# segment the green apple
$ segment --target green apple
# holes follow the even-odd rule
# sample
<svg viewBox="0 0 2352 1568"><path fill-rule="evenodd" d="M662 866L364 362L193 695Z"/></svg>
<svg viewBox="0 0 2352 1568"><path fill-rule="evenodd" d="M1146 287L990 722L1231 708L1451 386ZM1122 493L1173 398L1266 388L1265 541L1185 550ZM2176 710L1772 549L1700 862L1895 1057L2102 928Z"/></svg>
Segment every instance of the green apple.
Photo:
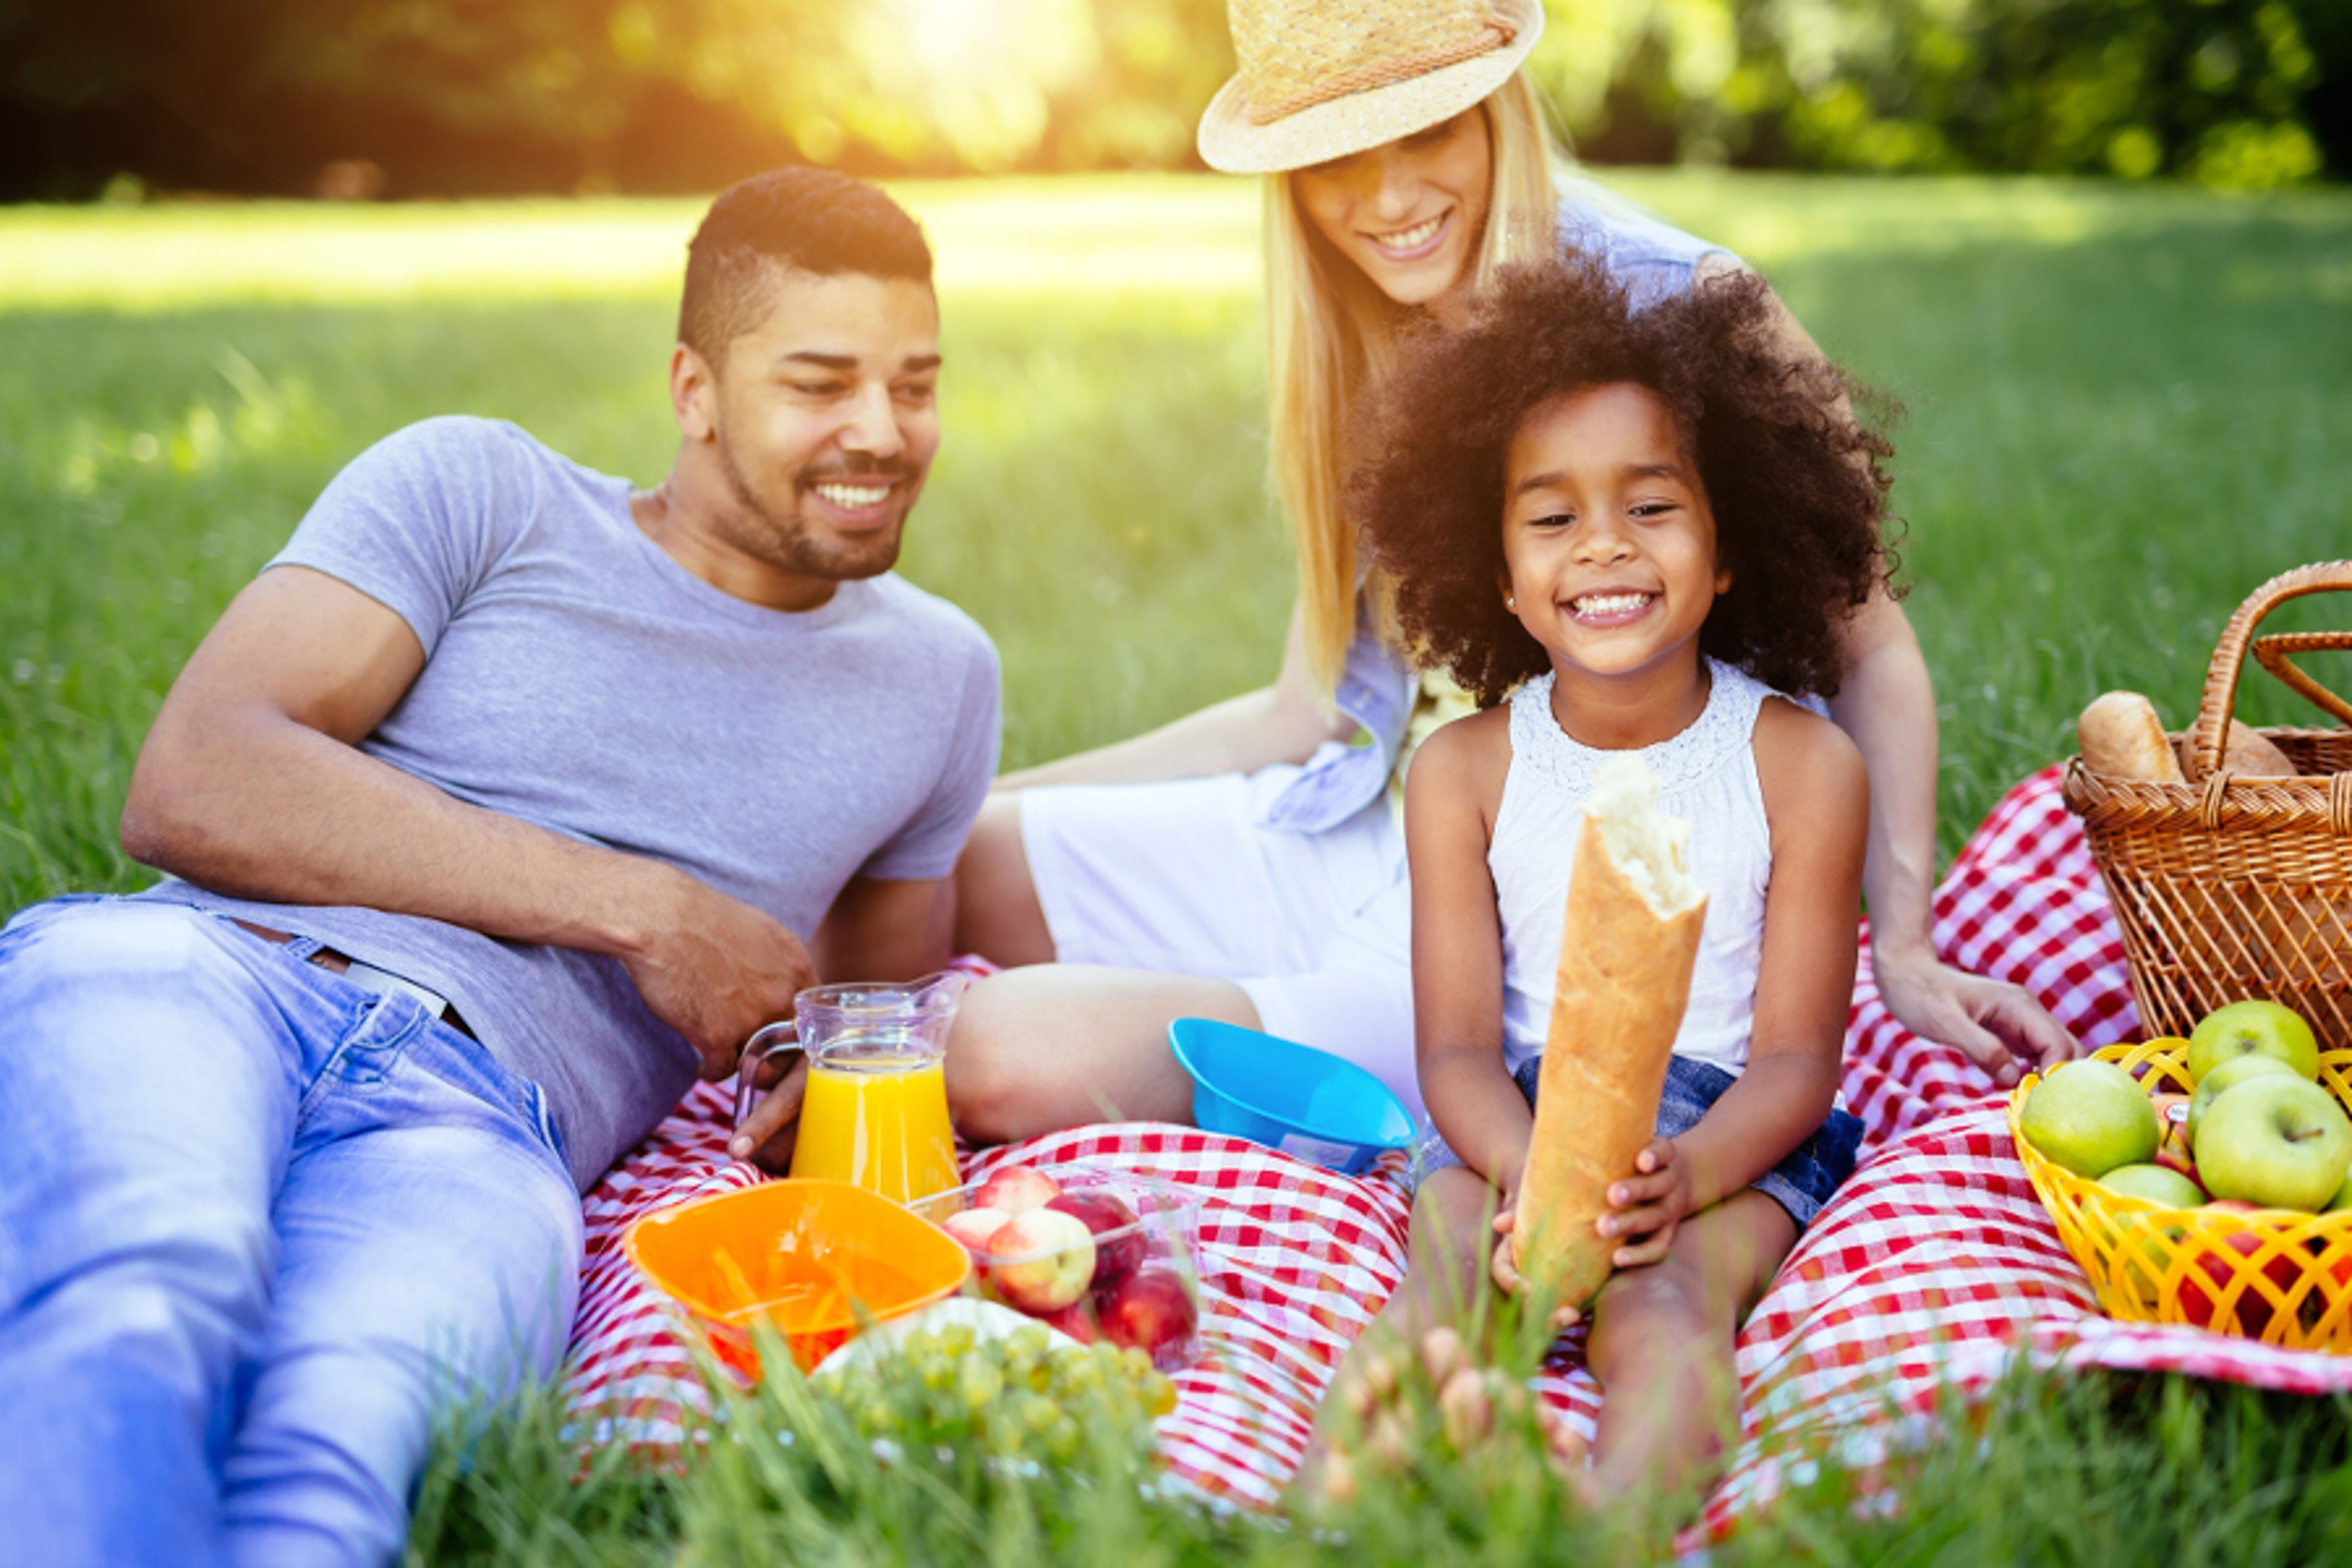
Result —
<svg viewBox="0 0 2352 1568"><path fill-rule="evenodd" d="M2200 1180L2214 1197L2242 1199L2264 1206L2319 1212L2336 1197L2352 1169L2352 1121L2323 1087L2288 1075L2264 1075L2238 1085L2210 1103L2202 1123L2197 1154Z"/></svg>
<svg viewBox="0 0 2352 1568"><path fill-rule="evenodd" d="M2352 1209L2352 1173L2348 1173L2346 1181L2326 1206L2326 1213ZM2347 1258L2347 1262L2352 1264L2352 1258Z"/></svg>
<svg viewBox="0 0 2352 1568"><path fill-rule="evenodd" d="M2115 1216L2119 1244L2131 1246L2133 1237L2138 1238L2126 1261L2126 1277L2130 1289L2146 1305L2154 1306L2171 1247L2184 1233L2183 1226L2156 1226L2148 1215L2119 1214ZM2121 1166L2099 1178L2099 1185L2113 1192L2150 1201L2168 1209L2193 1209L2203 1205L2206 1195L2194 1181L2164 1164L2144 1163Z"/></svg>
<svg viewBox="0 0 2352 1568"><path fill-rule="evenodd" d="M2189 1100L2186 1127L2187 1139L2192 1151L2206 1110L2224 1090L2249 1079L2267 1075L2297 1076L2290 1063L2273 1056L2256 1054L2230 1058L2218 1063L2198 1084Z"/></svg>
<svg viewBox="0 0 2352 1568"><path fill-rule="evenodd" d="M2207 1073L2224 1059L2251 1053L2279 1057L2305 1079L2316 1080L2318 1069L2318 1044L2309 1026L2289 1008L2267 1000L2246 1000L2225 1005L2204 1016L2191 1033L2187 1063L2193 1085L2200 1085Z"/></svg>
<svg viewBox="0 0 2352 1568"><path fill-rule="evenodd" d="M2088 1058L2063 1063L2032 1088L2020 1115L2023 1136L2045 1157L2077 1174L2095 1179L2120 1166L2148 1162L2157 1150L2160 1131L2149 1095L2130 1074L2112 1062Z"/></svg>
<svg viewBox="0 0 2352 1568"><path fill-rule="evenodd" d="M2207 1197L2197 1183L2177 1171L2157 1163L2133 1163L2116 1168L2098 1178L2099 1185L2116 1193L2150 1201L2168 1208L2182 1209L2200 1207Z"/></svg>

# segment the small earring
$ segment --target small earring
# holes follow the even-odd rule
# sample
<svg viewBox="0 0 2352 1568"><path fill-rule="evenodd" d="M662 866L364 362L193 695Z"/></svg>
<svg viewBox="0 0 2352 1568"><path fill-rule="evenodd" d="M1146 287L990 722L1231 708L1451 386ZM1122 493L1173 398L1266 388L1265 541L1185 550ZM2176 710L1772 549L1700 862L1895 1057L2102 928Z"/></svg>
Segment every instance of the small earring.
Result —
<svg viewBox="0 0 2352 1568"><path fill-rule="evenodd" d="M1516 612L1516 595L1507 595L1506 599L1507 611Z"/></svg>

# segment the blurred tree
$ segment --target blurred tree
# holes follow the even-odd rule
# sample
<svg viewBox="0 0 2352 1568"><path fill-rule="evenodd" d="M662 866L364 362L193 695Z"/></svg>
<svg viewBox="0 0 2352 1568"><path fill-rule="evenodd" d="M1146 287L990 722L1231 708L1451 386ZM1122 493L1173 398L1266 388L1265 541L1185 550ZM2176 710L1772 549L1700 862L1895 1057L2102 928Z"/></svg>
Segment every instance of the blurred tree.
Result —
<svg viewBox="0 0 2352 1568"><path fill-rule="evenodd" d="M0 196L89 196L121 171L164 186L286 194L464 194L529 190L706 190L761 165L801 157L874 174L1190 165L1194 119L1232 63L1220 0L0 0ZM1858 169L1998 169L2171 176L2251 186L2352 172L2352 0L1546 0L1553 21L1533 63L1585 154L1598 162L1691 160Z"/></svg>
<svg viewBox="0 0 2352 1568"><path fill-rule="evenodd" d="M2352 6L2344 0L1548 0L1553 23L1535 61L1588 154L1868 169L1977 169L2179 176L2232 187L2283 184L2352 166L2342 95L2352 74Z"/></svg>

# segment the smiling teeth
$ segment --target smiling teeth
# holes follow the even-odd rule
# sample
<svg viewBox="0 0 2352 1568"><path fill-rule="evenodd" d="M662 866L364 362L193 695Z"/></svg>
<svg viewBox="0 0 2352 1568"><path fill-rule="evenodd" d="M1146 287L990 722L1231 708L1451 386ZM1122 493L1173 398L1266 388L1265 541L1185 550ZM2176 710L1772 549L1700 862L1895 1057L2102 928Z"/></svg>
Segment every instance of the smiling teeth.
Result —
<svg viewBox="0 0 2352 1568"><path fill-rule="evenodd" d="M1425 243L1436 234L1444 220L1442 216L1412 227L1378 237L1377 243L1386 248L1396 250L1408 250Z"/></svg>
<svg viewBox="0 0 2352 1568"><path fill-rule="evenodd" d="M845 510L857 510L878 504L890 493L888 486L870 487L855 487L840 484L820 484L814 487L816 493L832 503Z"/></svg>
<svg viewBox="0 0 2352 1568"><path fill-rule="evenodd" d="M1604 616L1628 612L1639 608L1652 595L1637 593L1584 596L1574 601L1573 607L1578 614Z"/></svg>

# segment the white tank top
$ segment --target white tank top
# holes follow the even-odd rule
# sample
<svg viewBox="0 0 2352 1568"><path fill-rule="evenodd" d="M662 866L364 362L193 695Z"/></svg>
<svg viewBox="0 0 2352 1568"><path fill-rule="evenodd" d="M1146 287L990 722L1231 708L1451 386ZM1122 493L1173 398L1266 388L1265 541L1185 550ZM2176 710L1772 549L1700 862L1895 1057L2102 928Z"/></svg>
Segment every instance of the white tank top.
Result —
<svg viewBox="0 0 2352 1568"><path fill-rule="evenodd" d="M1739 1074L1748 1060L1770 852L1769 833L1751 743L1755 722L1770 688L1732 667L1709 658L1711 689L1706 709L1685 731L1636 753L1659 782L1658 806L1690 823L1689 869L1709 899L1687 1006L1674 1052ZM1563 731L1550 710L1553 677L1549 673L1521 687L1511 699L1509 737L1513 752L1488 853L1504 941L1506 1061L1513 1072L1542 1052L1549 1026L1569 886L1585 801L1598 763L1616 754L1586 747Z"/></svg>

